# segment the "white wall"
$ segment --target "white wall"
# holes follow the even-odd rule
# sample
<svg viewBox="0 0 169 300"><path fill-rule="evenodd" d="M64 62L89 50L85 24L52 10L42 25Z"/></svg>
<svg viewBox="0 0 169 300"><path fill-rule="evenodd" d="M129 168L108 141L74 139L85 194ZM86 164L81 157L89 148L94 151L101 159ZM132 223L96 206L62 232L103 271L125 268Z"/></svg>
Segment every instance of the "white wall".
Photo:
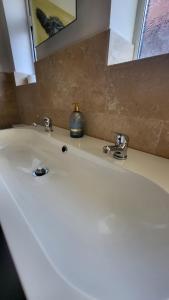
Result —
<svg viewBox="0 0 169 300"><path fill-rule="evenodd" d="M132 60L134 55L134 48L133 39L135 24L137 9L138 4L138 0L112 0L111 3L110 29L110 37L108 57L108 65L110 65Z"/></svg>
<svg viewBox="0 0 169 300"><path fill-rule="evenodd" d="M5 13L9 36L13 58L14 64L14 71L20 73L28 74L29 75L34 74L34 66L31 48L29 32L27 21L26 7L25 2L24 0L17 0L13 1L9 0L2 0Z"/></svg>
<svg viewBox="0 0 169 300"><path fill-rule="evenodd" d="M73 16L76 16L76 0L49 0L49 1L58 6Z"/></svg>
<svg viewBox="0 0 169 300"><path fill-rule="evenodd" d="M76 21L63 30L61 31L41 45L37 47L37 55L38 59L43 58L55 52L56 51L76 42L87 38L92 36L109 28L110 10L111 0L78 0L77 3L77 21Z"/></svg>
<svg viewBox="0 0 169 300"><path fill-rule="evenodd" d="M115 32L120 35L126 40L130 42L132 42L133 37L134 29L136 14L137 10L138 0L112 0L111 7L110 27Z"/></svg>

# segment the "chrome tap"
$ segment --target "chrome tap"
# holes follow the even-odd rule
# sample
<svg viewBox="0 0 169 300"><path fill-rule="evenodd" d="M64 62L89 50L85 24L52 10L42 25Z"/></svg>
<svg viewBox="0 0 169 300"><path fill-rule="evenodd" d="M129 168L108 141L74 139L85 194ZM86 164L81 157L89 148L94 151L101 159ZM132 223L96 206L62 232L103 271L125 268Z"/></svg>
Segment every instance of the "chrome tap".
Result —
<svg viewBox="0 0 169 300"><path fill-rule="evenodd" d="M127 159L127 153L129 137L127 135L120 133L116 133L115 138L115 145L107 145L103 147L103 151L104 153L113 154L113 157L119 160L123 160Z"/></svg>
<svg viewBox="0 0 169 300"><path fill-rule="evenodd" d="M53 128L52 119L48 117L44 117L43 122L44 128L45 126L45 131L50 132L54 131L53 130Z"/></svg>

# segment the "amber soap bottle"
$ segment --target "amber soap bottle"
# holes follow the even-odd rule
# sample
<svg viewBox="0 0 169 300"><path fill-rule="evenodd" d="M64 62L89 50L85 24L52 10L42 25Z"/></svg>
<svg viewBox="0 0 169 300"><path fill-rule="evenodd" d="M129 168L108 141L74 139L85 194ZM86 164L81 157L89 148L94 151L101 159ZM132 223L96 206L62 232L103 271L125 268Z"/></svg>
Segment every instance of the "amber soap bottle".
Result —
<svg viewBox="0 0 169 300"><path fill-rule="evenodd" d="M70 117L69 125L70 129L70 136L73 138L79 138L83 136L84 134L84 118L82 112L80 112L79 108L79 104L77 103L73 103L74 107L74 109Z"/></svg>

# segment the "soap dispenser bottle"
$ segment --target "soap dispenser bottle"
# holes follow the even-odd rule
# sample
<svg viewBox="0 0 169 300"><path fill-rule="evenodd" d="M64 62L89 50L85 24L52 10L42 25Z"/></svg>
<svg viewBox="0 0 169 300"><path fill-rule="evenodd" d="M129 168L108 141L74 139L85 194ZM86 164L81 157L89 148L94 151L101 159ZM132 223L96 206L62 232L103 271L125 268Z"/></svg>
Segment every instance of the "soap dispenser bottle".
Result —
<svg viewBox="0 0 169 300"><path fill-rule="evenodd" d="M83 115L79 110L79 104L77 103L73 103L74 107L74 111L72 113L70 117L70 136L73 138L79 138L83 136L84 134L84 119Z"/></svg>

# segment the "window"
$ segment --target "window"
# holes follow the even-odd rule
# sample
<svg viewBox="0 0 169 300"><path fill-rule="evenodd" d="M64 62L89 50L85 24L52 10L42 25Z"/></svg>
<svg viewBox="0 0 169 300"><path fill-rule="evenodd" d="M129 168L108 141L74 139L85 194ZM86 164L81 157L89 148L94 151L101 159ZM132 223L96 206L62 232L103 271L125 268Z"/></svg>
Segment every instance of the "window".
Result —
<svg viewBox="0 0 169 300"><path fill-rule="evenodd" d="M158 55L168 53L169 51L169 1L167 0L148 0L146 3L145 9L145 13L141 36L138 53L138 58L144 58Z"/></svg>

